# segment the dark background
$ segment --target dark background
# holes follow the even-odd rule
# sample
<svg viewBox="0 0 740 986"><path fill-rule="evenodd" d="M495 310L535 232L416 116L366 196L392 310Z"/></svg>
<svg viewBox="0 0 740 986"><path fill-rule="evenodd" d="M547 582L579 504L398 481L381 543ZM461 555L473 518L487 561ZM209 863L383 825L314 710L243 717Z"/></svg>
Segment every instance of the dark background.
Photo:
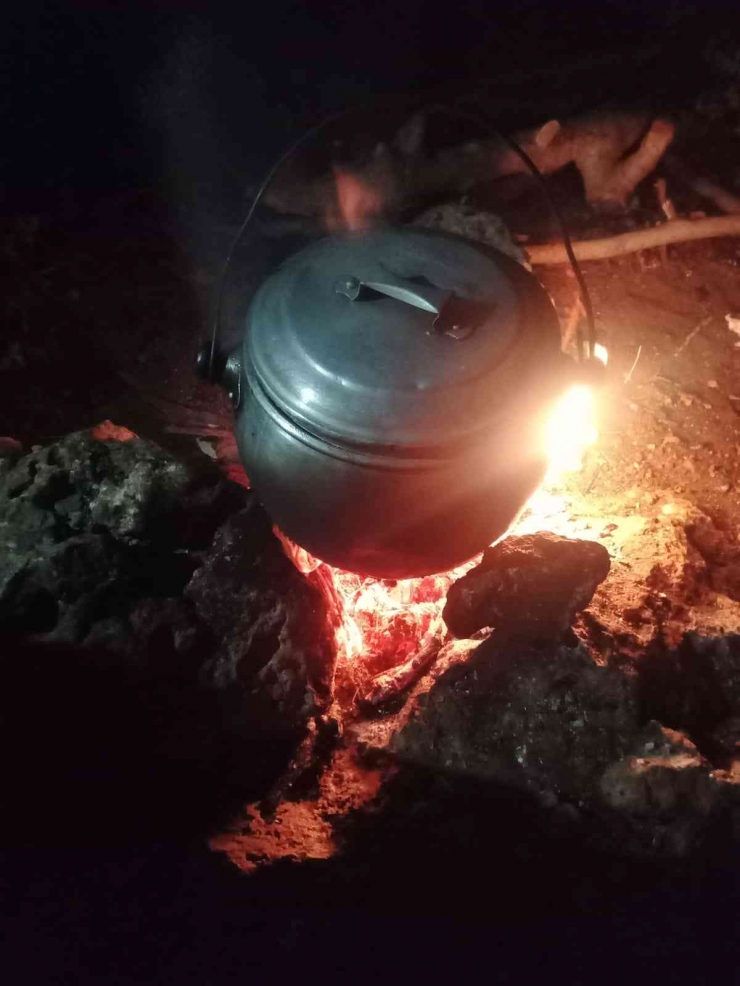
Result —
<svg viewBox="0 0 740 986"><path fill-rule="evenodd" d="M153 182L182 187L208 186L215 202L226 198L238 173L245 184L308 122L379 93L403 89L416 90L446 82L478 84L516 69L534 68L582 53L619 48L625 50L624 89L640 87L629 65L629 44L650 41L684 53L674 62L676 77L697 72L702 36L732 29L733 4L622 0L601 0L597 3L462 0L454 3L407 0L402 3L264 1L250 4L177 2L75 3L23 3L5 12L0 41L3 186L16 189L107 188ZM531 94L534 109L541 95L534 85Z"/></svg>

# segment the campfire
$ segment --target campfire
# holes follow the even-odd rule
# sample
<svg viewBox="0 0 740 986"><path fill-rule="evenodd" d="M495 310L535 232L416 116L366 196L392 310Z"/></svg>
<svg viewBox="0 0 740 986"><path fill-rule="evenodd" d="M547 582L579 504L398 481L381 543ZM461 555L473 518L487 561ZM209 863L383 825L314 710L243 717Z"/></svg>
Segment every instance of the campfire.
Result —
<svg viewBox="0 0 740 986"><path fill-rule="evenodd" d="M676 128L662 119L601 122L551 120L515 136L545 172L564 176L561 189L596 315L593 337L581 291L542 207L511 154L491 138L423 154L416 144L425 121L411 120L404 135L360 161L341 161L320 178L295 175L270 190L269 204L319 237L289 256L260 284L238 347L204 364L225 382L227 395L194 381L190 366L177 366L193 393L161 392L156 360L124 363L128 404L102 403L91 420L116 422L95 429L50 427L42 442L20 433L3 438L0 508L9 544L0 564L0 623L15 634L34 634L26 694L36 695L35 664L50 647L54 662L90 662L126 679L126 702L144 704L122 714L123 773L136 748L136 774L151 779L139 803L210 807L211 844L248 872L281 860L335 860L379 818L416 833L415 815L489 819L478 798L526 798L546 831L563 828L575 842L638 858L688 856L730 832L740 789L738 418L735 202L666 157ZM56 705L84 725L83 690ZM147 731L135 749L129 730L140 718ZM264 226L278 244L282 228L272 213ZM729 215L697 215L722 203ZM173 366L186 348L175 338ZM13 249L28 250L26 229ZM31 706L17 720L35 722Z"/></svg>
<svg viewBox="0 0 740 986"><path fill-rule="evenodd" d="M550 9L541 4L380 5L156 5L17 5L6 29L3 166L0 295L0 849L8 958L26 982L215 983L258 977L408 981L465 976L528 983L561 966L568 982L703 982L735 958L740 835L740 52L734 13L691 3L627 4Z"/></svg>
<svg viewBox="0 0 740 986"><path fill-rule="evenodd" d="M329 598L338 609L336 636L339 680L345 683L343 699L358 700L366 708L379 708L410 687L431 665L448 636L443 611L450 586L480 562L480 555L448 572L412 579L391 581L367 578L326 565L295 544L275 526L274 530L288 556L299 571L306 574L320 570L321 583ZM573 387L559 399L546 417L542 429L542 443L548 466L545 480L532 496L507 534L548 529L548 523L558 512L558 491L567 475L582 468L584 455L598 439L597 398L591 387L580 385ZM606 363L606 349L601 347L600 358Z"/></svg>

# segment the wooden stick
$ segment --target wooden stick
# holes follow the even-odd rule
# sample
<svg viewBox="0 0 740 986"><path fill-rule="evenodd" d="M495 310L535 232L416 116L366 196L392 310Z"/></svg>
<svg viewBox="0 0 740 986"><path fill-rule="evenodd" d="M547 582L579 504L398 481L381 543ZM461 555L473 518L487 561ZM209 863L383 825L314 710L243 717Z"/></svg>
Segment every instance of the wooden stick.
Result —
<svg viewBox="0 0 740 986"><path fill-rule="evenodd" d="M435 660L441 649L444 639L444 634L438 630L411 658L401 665L375 677L369 688L357 701L358 706L366 711L376 710L408 689L419 680Z"/></svg>
<svg viewBox="0 0 740 986"><path fill-rule="evenodd" d="M693 220L674 220L653 228L626 233L607 238L574 242L572 246L577 259L583 261L598 260L625 255L665 244L740 235L740 214ZM567 263L568 258L562 242L530 246L526 248L527 257L533 265L553 265Z"/></svg>

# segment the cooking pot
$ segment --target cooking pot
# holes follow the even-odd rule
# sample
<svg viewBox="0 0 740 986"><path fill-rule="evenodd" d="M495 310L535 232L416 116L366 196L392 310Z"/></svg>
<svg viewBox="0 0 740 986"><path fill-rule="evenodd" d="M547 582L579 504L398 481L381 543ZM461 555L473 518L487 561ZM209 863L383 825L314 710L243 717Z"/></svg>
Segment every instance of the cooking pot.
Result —
<svg viewBox="0 0 740 986"><path fill-rule="evenodd" d="M533 275L498 250L442 232L415 228L387 229L339 234L315 242L289 258L259 289L250 307L241 345L223 362L220 375L236 406L235 436L250 482L277 526L300 547L333 566L378 578L406 578L446 571L470 559L505 532L545 474L542 422L551 404L570 383L572 362L561 355L559 322L548 296Z"/></svg>

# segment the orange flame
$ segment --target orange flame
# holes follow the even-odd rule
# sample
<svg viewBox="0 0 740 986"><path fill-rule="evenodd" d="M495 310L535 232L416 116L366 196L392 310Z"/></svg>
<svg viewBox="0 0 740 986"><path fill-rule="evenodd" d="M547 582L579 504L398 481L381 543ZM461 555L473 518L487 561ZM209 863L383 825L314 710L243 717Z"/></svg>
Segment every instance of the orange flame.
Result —
<svg viewBox="0 0 740 986"><path fill-rule="evenodd" d="M584 385L573 387L562 396L551 410L546 420L544 431L544 445L549 468L546 482L551 484L560 480L564 473L577 471L582 467L583 457L588 448L595 443L598 436L596 421L595 394L592 388Z"/></svg>

